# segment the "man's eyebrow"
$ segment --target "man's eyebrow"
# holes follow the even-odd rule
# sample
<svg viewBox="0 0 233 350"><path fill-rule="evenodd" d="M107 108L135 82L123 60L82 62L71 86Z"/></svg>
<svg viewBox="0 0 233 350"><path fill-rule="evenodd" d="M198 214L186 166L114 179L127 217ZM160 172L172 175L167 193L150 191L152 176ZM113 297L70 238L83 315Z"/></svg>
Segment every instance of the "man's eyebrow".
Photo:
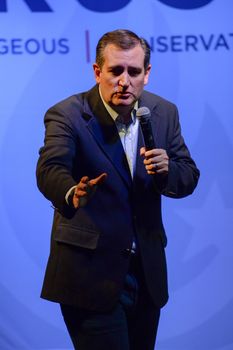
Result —
<svg viewBox="0 0 233 350"><path fill-rule="evenodd" d="M120 65L113 65L108 67L109 70L114 69L124 69L124 66ZM136 70L142 70L142 67L136 66L129 66L128 65L127 70L131 69Z"/></svg>
<svg viewBox="0 0 233 350"><path fill-rule="evenodd" d="M108 69L121 68L125 68L121 65L111 65L113 66L109 66Z"/></svg>

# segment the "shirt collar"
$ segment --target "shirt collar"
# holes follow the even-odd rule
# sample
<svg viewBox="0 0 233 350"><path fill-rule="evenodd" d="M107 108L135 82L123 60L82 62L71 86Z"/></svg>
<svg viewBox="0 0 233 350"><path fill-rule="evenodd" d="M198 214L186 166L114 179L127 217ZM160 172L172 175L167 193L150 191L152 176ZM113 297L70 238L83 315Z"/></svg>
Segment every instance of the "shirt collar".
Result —
<svg viewBox="0 0 233 350"><path fill-rule="evenodd" d="M106 109L114 121L115 122L120 122L117 119L119 115L110 105L105 102L101 93L100 86L99 87L99 93L102 101ZM136 112L138 108L138 100L137 100L134 105L134 107L131 113L132 121L133 119L133 124L135 123L136 119Z"/></svg>

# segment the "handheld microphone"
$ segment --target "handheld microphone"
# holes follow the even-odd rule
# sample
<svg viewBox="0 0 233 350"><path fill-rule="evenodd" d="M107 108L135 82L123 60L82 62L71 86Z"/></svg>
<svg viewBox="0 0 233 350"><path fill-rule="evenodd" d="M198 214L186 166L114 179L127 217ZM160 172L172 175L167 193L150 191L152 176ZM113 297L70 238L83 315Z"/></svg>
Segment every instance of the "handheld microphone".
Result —
<svg viewBox="0 0 233 350"><path fill-rule="evenodd" d="M146 150L150 150L155 148L155 144L153 135L152 130L150 118L151 118L151 114L149 108L145 107L141 107L137 110L136 115L139 120L143 136L146 149Z"/></svg>

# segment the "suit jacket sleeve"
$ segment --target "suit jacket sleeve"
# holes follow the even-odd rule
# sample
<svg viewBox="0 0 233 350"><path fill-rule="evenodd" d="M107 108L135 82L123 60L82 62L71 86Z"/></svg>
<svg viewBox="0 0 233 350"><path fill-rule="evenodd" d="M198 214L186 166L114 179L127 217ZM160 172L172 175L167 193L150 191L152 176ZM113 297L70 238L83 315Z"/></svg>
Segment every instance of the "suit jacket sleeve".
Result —
<svg viewBox="0 0 233 350"><path fill-rule="evenodd" d="M167 128L166 133L168 135L166 148L169 158L169 168L168 175L164 177L155 175L155 181L157 186L162 194L169 197L177 198L181 198L190 195L194 190L198 182L199 177L200 173L195 164L185 143L181 133L181 129L179 121L179 117L177 108L174 104L170 104L168 109L169 113L169 120L167 120L167 125L162 125L162 130ZM160 122L166 124L166 118Z"/></svg>
<svg viewBox="0 0 233 350"><path fill-rule="evenodd" d="M75 160L76 146L77 148L75 132L71 122L68 116L64 114L61 108L55 106L48 110L45 116L45 127L46 129L44 146L39 151L40 156L38 161L36 173L37 175L37 183L40 190L44 195L48 199L51 201L55 208L62 212L69 208L65 200L65 196L68 190L77 183L74 178L72 171Z"/></svg>

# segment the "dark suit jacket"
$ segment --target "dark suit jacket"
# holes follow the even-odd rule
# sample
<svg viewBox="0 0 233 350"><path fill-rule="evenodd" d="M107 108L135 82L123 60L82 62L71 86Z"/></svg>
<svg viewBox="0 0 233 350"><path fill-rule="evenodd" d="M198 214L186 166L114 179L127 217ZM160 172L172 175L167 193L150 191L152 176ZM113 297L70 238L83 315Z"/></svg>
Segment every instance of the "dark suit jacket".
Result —
<svg viewBox="0 0 233 350"><path fill-rule="evenodd" d="M181 135L177 109L173 104L156 95L144 91L139 101L139 106L147 106L151 112L151 121L156 147L166 149L170 159L168 176L156 175L152 176L147 174L139 153L139 148L143 145L142 136L139 131L138 150L135 175L132 180L124 151L115 124L105 108L100 98L97 85L91 91L72 96L49 109L45 117L46 134L44 147L41 148L37 169L38 188L53 204L55 208L51 242L51 250L42 291L42 297L54 301L95 310L106 310L111 308L118 300L128 268L129 258L125 250L131 248L133 236L136 235L141 256L147 285L155 304L160 307L166 303L168 297L165 252L166 238L161 216L161 194L177 198L186 196L192 193L198 181L199 173L192 159ZM65 203L65 195L70 188L78 183L84 174L93 179L103 172L107 172L108 176L104 183L100 185L94 195L85 207L74 210Z"/></svg>

